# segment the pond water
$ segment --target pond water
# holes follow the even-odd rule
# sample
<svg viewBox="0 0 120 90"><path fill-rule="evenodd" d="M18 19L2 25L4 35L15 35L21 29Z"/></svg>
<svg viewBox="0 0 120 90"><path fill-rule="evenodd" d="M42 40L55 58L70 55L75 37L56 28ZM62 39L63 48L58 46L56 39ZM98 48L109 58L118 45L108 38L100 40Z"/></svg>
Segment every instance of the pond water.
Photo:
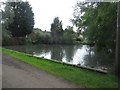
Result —
<svg viewBox="0 0 120 90"><path fill-rule="evenodd" d="M44 57L44 58L57 60L67 63L79 65L84 66L91 67L97 69L109 69L113 67L114 63L114 56L109 56L109 54L106 54L104 50L104 48L102 51L98 51L97 48L98 47L91 47L87 45L28 45L24 46L26 45L22 45L20 46L9 46L5 47L7 48L23 52L30 54L34 55L32 56L40 57Z"/></svg>

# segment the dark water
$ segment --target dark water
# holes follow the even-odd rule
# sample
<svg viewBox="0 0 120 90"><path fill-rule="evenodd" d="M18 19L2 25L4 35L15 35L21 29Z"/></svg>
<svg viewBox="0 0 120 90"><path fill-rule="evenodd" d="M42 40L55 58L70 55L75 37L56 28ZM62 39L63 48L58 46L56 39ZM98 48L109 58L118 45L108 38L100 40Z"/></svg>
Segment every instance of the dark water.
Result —
<svg viewBox="0 0 120 90"><path fill-rule="evenodd" d="M114 63L114 55L109 55L109 53L106 53L105 49L102 46L102 50L97 50L97 47L91 47L87 45L29 45L25 46L12 46L6 47L14 50L20 51L31 54L37 57L43 57L49 59L53 59L68 63L72 64L76 64L76 65L78 64L82 66L93 67L91 68L102 69L109 69L113 67Z"/></svg>

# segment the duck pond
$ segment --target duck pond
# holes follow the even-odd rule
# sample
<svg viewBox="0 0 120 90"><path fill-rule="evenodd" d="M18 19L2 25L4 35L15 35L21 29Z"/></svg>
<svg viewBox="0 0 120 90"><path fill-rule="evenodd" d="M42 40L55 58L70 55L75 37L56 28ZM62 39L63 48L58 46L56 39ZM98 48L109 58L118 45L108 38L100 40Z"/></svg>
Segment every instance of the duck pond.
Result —
<svg viewBox="0 0 120 90"><path fill-rule="evenodd" d="M95 46L83 45L19 45L17 46L7 46L6 48L10 49L15 50L29 54L32 54L33 56L40 57L48 59L52 59L67 63L71 64L78 65L86 67L90 67L96 69L104 70L108 70L112 69L115 62L115 55L108 54L110 53L105 51L107 50L103 47L100 47L103 49L99 49Z"/></svg>

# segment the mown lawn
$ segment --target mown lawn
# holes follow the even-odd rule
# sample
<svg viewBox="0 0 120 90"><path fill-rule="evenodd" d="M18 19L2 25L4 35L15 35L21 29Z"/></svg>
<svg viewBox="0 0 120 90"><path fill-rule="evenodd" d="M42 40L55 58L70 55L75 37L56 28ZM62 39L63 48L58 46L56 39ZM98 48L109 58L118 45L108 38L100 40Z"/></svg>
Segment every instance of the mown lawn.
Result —
<svg viewBox="0 0 120 90"><path fill-rule="evenodd" d="M21 52L15 51L8 49L3 48L2 50L3 52L4 53L20 60L29 64L31 64L31 65L46 71L57 76L64 78L64 79L74 83L83 87L92 88L118 88L118 81L117 77L111 74L104 74L93 71L83 69L71 66L50 61L46 59L34 57L32 56Z"/></svg>

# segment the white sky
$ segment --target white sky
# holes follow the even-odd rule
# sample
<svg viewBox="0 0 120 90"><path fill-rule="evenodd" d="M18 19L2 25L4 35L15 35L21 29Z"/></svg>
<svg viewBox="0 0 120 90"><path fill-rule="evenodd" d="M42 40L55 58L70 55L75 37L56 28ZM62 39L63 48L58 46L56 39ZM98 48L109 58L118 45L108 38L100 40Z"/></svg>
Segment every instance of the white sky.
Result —
<svg viewBox="0 0 120 90"><path fill-rule="evenodd" d="M52 23L54 18L57 16L58 16L60 20L62 20L63 25L63 29L65 29L67 25L68 25L72 26L72 22L71 24L70 19L72 19L73 15L72 16L73 12L74 8L73 9L74 5L78 2L76 1L82 1L80 2L85 1L91 2L94 1L92 2L97 1L101 1L99 0L27 0L31 5L33 9L34 15L35 15L34 17L35 23L34 27L36 28L36 27L41 29L44 30L50 31L51 23ZM102 0L105 1L113 1L111 0ZM75 26L74 29L76 29ZM116 1L118 0L114 0Z"/></svg>
<svg viewBox="0 0 120 90"><path fill-rule="evenodd" d="M74 16L72 15L73 13L73 6L76 4L77 0L26 0L31 4L33 12L34 12L34 17L35 23L34 27L37 28L41 28L39 29L50 31L50 26L53 21L53 20L57 15L61 21L62 20L63 25L63 29L65 29L67 25L72 25L72 22L71 24L70 19Z"/></svg>
<svg viewBox="0 0 120 90"><path fill-rule="evenodd" d="M70 18L71 20L73 16L73 12L74 8L73 8L77 2L78 1L85 1L83 0L22 0L24 1L28 1L29 3L32 7L32 9L34 13L34 17L35 23L34 28L39 28L43 30L43 31L45 30L50 31L51 23L52 23L54 18L58 16L61 21L62 19L63 29L65 29L68 25L72 26L72 23L70 22ZM7 0L0 0L0 2L7 1ZM8 0L10 1L15 1L13 0ZM17 1L19 0L15 0Z"/></svg>
<svg viewBox="0 0 120 90"><path fill-rule="evenodd" d="M72 26L72 22L71 24L70 20L73 16L72 13L73 15L74 6L77 2L78 1L85 1L83 0L22 0L25 1L29 1L29 2L32 7L33 13L34 11L34 17L35 23L34 27L37 28L41 28L39 29L50 31L51 23L52 23L54 18L57 16L58 16L60 20L62 20L63 25L63 29L65 29L68 25ZM0 0L0 2L7 1L5 0ZM10 0L10 1L14 1L15 0ZM16 0L17 1L19 0Z"/></svg>

